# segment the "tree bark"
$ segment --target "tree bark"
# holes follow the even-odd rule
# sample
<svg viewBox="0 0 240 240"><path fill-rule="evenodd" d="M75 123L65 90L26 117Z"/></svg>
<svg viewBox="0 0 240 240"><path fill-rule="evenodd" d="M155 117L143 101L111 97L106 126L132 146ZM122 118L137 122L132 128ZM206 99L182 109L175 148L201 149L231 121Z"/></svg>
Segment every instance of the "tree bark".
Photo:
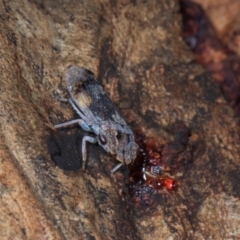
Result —
<svg viewBox="0 0 240 240"><path fill-rule="evenodd" d="M145 1L27 1L0 1L0 70L1 74L0 95L0 138L1 142L0 167L0 239L209 239L225 239L239 237L238 228L240 219L239 182L240 170L239 152L239 120L223 98L217 86L201 67L193 63L191 54L181 37L181 19L177 0ZM128 194L126 185L127 179L126 168L116 173L116 183L109 172L118 163L98 145L88 145L88 166L85 174L79 169L81 156L80 147L82 137L87 133L78 128L53 131L53 125L76 117L70 106L56 99L67 96L64 78L66 68L70 65L78 65L92 70L133 130L140 129L146 136L155 138L158 142L165 144L172 141L174 136L172 132L174 124L180 120L185 123L191 133L188 146L180 161L181 165L175 175L179 186L177 191L157 193L159 197L154 205L146 206L135 206Z"/></svg>

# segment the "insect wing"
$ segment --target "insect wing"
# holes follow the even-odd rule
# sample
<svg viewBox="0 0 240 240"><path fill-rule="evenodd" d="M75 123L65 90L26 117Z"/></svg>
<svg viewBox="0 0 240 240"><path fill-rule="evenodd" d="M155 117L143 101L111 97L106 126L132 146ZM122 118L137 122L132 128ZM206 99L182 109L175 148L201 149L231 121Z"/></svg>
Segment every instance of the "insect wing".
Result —
<svg viewBox="0 0 240 240"><path fill-rule="evenodd" d="M93 114L89 108L89 105L90 107L92 101L91 96L86 93L86 88L85 86L87 81L91 81L91 79L94 79L94 75L88 70L76 66L72 66L67 70L66 75L66 82L67 88L71 96L70 102L72 106L80 116L86 123L89 126L98 124Z"/></svg>
<svg viewBox="0 0 240 240"><path fill-rule="evenodd" d="M109 97L104 91L100 84L95 78L92 72L86 69L78 67L70 67L67 72L66 77L66 81L68 89L74 102L78 107L79 109L87 119L83 119L90 124L98 124L104 121L112 121L119 124L126 125L126 123L120 115L117 109L114 105Z"/></svg>

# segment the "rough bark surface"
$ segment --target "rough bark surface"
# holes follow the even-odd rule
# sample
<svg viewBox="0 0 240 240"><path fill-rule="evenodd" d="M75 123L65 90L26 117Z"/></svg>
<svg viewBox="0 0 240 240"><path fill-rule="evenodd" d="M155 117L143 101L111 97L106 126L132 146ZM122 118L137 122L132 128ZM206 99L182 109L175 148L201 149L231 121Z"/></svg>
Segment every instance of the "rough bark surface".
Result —
<svg viewBox="0 0 240 240"><path fill-rule="evenodd" d="M1 76L0 93L0 153L0 239L210 239L240 239L239 227L240 221L240 198L239 121L232 109L226 104L217 87L201 67L192 63L191 53L181 38L181 19L178 2L174 0L148 1L22 1L0 1L0 70ZM183 121L188 127L191 133L186 160L175 176L180 186L176 192L159 194L159 202L153 206L134 206L125 189L126 170L116 173L117 183L110 177L110 170L117 162L97 145L89 145L88 171L84 174L79 170L80 164L74 160L80 158L79 145L85 132L77 128L55 131L50 126L74 118L74 113L70 106L55 99L67 95L64 79L65 70L68 65L76 65L83 66L93 71L132 128L136 130L140 128L148 137L155 137L161 144L173 140L172 128L177 121ZM64 166L68 171L55 166L54 162Z"/></svg>

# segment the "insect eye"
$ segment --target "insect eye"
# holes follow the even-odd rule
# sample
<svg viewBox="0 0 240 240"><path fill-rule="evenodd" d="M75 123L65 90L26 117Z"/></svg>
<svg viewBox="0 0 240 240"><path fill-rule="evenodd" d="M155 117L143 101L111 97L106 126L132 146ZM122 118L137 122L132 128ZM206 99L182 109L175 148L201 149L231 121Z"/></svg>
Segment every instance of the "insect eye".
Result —
<svg viewBox="0 0 240 240"><path fill-rule="evenodd" d="M116 137L119 141L121 139L122 135L123 134L119 131L117 131Z"/></svg>
<svg viewBox="0 0 240 240"><path fill-rule="evenodd" d="M107 139L106 136L99 134L99 140L102 145L105 145L107 143Z"/></svg>

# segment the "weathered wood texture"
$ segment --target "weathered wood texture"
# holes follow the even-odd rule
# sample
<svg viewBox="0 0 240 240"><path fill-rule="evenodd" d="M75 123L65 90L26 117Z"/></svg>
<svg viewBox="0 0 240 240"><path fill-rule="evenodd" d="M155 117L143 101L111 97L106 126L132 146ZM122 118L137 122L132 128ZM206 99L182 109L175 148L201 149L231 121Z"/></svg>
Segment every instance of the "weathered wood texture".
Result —
<svg viewBox="0 0 240 240"><path fill-rule="evenodd" d="M0 122L1 126L0 169L0 239L210 239L240 239L240 194L239 125L233 111L225 102L216 86L202 68L192 63L191 53L181 38L181 19L177 0L145 1L21 1L0 1L0 92ZM110 176L110 170L116 163L112 157L107 155L100 147L93 145L89 147L88 173L84 174L80 171L67 171L56 167L50 157L47 144L48 136L55 135L51 151L55 152L55 161L62 157L67 162L71 160L62 148L70 148L70 153L77 151L81 138L85 133L77 129L55 132L51 129L52 125L75 117L70 105L60 103L55 97L65 96L66 92L64 77L66 66L75 64L91 69L96 75L133 129L141 128L146 135L154 137L164 144L173 138L171 128L177 120L183 121L190 129L191 156L177 172L178 191L163 195L160 202L153 207L134 207L122 193L126 176L120 172L115 175L119 183L114 182Z"/></svg>

